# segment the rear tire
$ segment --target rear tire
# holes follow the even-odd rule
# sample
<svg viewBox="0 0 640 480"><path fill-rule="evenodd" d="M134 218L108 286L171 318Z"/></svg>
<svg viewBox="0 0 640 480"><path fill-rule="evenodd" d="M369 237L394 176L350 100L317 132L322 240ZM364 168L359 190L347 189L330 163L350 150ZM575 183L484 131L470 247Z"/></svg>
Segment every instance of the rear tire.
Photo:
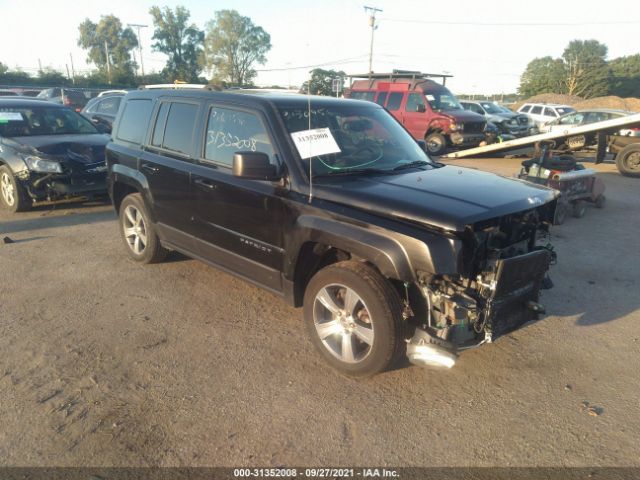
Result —
<svg viewBox="0 0 640 480"><path fill-rule="evenodd" d="M4 209L12 213L22 212L30 209L32 205L22 185L18 182L10 168L6 165L2 165L0 168L0 206Z"/></svg>
<svg viewBox="0 0 640 480"><path fill-rule="evenodd" d="M446 138L443 134L436 132L429 134L425 137L427 151L430 155L439 156L445 153L447 146L447 142Z"/></svg>
<svg viewBox="0 0 640 480"><path fill-rule="evenodd" d="M128 195L124 198L120 206L119 215L119 227L121 235L129 256L134 260L143 264L158 263L162 261L166 258L168 251L161 244L156 232L155 226L152 222L142 196L138 193Z"/></svg>
<svg viewBox="0 0 640 480"><path fill-rule="evenodd" d="M398 293L389 282L370 266L359 262L345 261L328 266L316 273L307 286L304 298L304 319L307 332L312 342L325 361L342 374L352 377L368 377L388 369L405 351L404 326L401 303Z"/></svg>
<svg viewBox="0 0 640 480"><path fill-rule="evenodd" d="M577 201L573 202L572 209L572 215L576 218L582 218L586 213L586 204L587 203L582 200L575 200Z"/></svg>
<svg viewBox="0 0 640 480"><path fill-rule="evenodd" d="M606 197L603 195L601 194L597 196L594 202L596 208L603 209L606 203Z"/></svg>
<svg viewBox="0 0 640 480"><path fill-rule="evenodd" d="M616 166L622 175L632 177L640 177L640 143L635 143L625 146L616 156Z"/></svg>
<svg viewBox="0 0 640 480"><path fill-rule="evenodd" d="M561 225L565 222L567 213L567 205L563 202L558 202L556 208L554 216L553 224L556 225Z"/></svg>

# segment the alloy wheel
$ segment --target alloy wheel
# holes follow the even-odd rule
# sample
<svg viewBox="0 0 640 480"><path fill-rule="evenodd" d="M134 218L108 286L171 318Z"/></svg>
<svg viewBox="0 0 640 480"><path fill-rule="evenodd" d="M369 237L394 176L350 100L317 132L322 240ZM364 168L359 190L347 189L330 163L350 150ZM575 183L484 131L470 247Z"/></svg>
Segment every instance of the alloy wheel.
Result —
<svg viewBox="0 0 640 480"><path fill-rule="evenodd" d="M136 255L141 255L148 244L147 230L144 218L141 212L134 205L128 205L125 209L123 219L123 232L128 245Z"/></svg>
<svg viewBox="0 0 640 480"><path fill-rule="evenodd" d="M335 357L342 362L353 364L361 362L370 354L374 341L374 326L367 307L359 295L352 289L340 284L330 284L322 288L316 295L313 308L313 315L316 331L325 348Z"/></svg>
<svg viewBox="0 0 640 480"><path fill-rule="evenodd" d="M9 206L13 206L15 202L15 189L11 178L7 172L3 172L0 177L0 191L2 195L4 202Z"/></svg>

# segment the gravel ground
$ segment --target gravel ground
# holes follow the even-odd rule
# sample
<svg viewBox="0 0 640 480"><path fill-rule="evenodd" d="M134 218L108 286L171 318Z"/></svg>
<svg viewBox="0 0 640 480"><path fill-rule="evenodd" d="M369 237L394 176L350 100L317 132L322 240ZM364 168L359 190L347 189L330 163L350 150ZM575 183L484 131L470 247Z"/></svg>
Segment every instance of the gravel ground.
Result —
<svg viewBox="0 0 640 480"><path fill-rule="evenodd" d="M12 216L0 213L0 237L8 236L16 242L0 245L0 465L23 466L293 466L298 465L483 466L640 466L640 395L640 255L640 180L621 177L612 164L596 166L607 185L608 204L604 210L589 208L585 219L570 219L552 232L560 260L551 273L556 287L542 296L549 313L544 319L480 349L466 352L451 371L431 371L408 365L364 381L344 379L324 364L305 337L300 311L289 307L275 296L199 262L175 254L161 265L141 266L129 261L118 236L114 213L107 204L65 205ZM457 164L510 174L517 172L518 159L454 160Z"/></svg>

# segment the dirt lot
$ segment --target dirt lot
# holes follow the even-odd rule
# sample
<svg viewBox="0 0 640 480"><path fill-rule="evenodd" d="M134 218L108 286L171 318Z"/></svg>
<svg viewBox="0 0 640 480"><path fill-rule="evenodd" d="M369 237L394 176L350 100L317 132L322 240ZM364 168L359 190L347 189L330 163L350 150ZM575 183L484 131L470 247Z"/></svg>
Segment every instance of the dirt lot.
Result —
<svg viewBox="0 0 640 480"><path fill-rule="evenodd" d="M640 419L640 254L640 180L621 177L611 163L596 167L608 186L606 210L589 209L584 219L570 219L553 233L560 261L551 274L556 286L542 297L549 313L545 319L483 348L465 353L452 371L433 371L407 366L362 382L339 377L322 362L304 335L300 311L288 307L278 298L201 263L174 254L168 263L144 267L128 261L119 239L111 208L106 205L57 207L14 216L0 215L0 237L9 236L16 243L0 244L0 456L1 465L116 466L364 465L467 466L638 466ZM456 160L457 163L512 175L517 169L518 160ZM598 416L591 416L582 402L592 405Z"/></svg>

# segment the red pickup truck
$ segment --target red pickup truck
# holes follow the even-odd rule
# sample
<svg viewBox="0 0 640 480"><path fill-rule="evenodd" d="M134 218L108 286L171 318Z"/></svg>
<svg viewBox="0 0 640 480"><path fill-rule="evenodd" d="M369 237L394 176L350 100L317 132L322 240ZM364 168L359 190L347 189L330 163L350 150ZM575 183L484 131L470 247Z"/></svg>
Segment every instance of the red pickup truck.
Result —
<svg viewBox="0 0 640 480"><path fill-rule="evenodd" d="M483 116L466 110L461 106L457 99L445 86L447 75L434 75L417 72L395 70L391 73L383 73L356 75L349 75L352 80L350 88L345 91L345 97L373 101L384 107L400 121L416 140L425 140L428 153L434 155L442 155L448 147L476 147L485 139L485 131L486 122ZM440 84L428 77L441 77L444 84Z"/></svg>

